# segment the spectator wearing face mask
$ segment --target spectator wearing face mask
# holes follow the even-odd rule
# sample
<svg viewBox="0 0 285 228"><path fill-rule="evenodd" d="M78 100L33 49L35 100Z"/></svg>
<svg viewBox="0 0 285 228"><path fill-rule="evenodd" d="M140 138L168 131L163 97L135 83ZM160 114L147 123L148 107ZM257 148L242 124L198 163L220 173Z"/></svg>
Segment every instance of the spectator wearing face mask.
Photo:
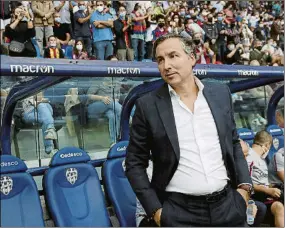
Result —
<svg viewBox="0 0 285 228"><path fill-rule="evenodd" d="M34 13L34 23L36 34L36 39L41 53L43 50L43 39L45 35L45 40L47 43L49 37L54 34L53 33L54 19L53 15L55 11L52 1L32 1L32 9Z"/></svg>
<svg viewBox="0 0 285 228"><path fill-rule="evenodd" d="M48 58L55 59L64 58L64 54L62 50L62 49L57 47L57 38L53 35L51 35L48 39L48 46L44 51L44 58Z"/></svg>
<svg viewBox="0 0 285 228"><path fill-rule="evenodd" d="M208 40L213 44L215 44L216 40L218 37L218 31L216 23L214 22L213 15L211 14L209 14L207 18L206 24L205 22L203 25L203 29L205 32L205 38L206 42Z"/></svg>
<svg viewBox="0 0 285 228"><path fill-rule="evenodd" d="M55 22L53 28L53 32L55 37L57 37L57 46L58 44L60 48L65 49L69 42L71 37L70 32L69 26L66 26L66 24L62 24L61 21L60 15L59 13L55 13L54 16L54 20Z"/></svg>
<svg viewBox="0 0 285 228"><path fill-rule="evenodd" d="M187 15L188 17L187 11L186 13L186 8L184 7L180 7L180 9L179 14L183 22L185 19Z"/></svg>
<svg viewBox="0 0 285 228"><path fill-rule="evenodd" d="M128 60L129 61L133 61L134 59L134 51L132 47L131 34L132 29L131 27L132 23L131 21L131 17L127 17L126 13L126 9L124 6L120 6L118 12L118 19L114 21L114 32L116 36L116 42L117 54L118 58L120 61L124 61Z"/></svg>
<svg viewBox="0 0 285 228"><path fill-rule="evenodd" d="M230 64L230 65L235 63L239 63L241 57L240 56L240 52L242 52L242 44L235 45L233 41L229 42L227 46L227 50L225 54L226 58L225 57L225 62L226 64Z"/></svg>
<svg viewBox="0 0 285 228"><path fill-rule="evenodd" d="M168 33L168 31L165 25L165 20L163 16L157 16L156 21L157 19L157 25L156 29L152 32L153 34L153 42L157 40L156 39Z"/></svg>
<svg viewBox="0 0 285 228"><path fill-rule="evenodd" d="M75 43L75 45L73 49L73 59L88 60L89 58L88 59L88 54L84 46L84 44L82 40L77 40Z"/></svg>
<svg viewBox="0 0 285 228"><path fill-rule="evenodd" d="M90 22L92 25L93 39L95 50L95 54L97 59L100 60L105 60L105 58L113 54L113 47L112 43L113 39L113 34L112 30L113 26L113 21L112 16L108 13L104 13L105 6L105 2L103 1L96 1L97 10L92 13L91 17Z"/></svg>
<svg viewBox="0 0 285 228"><path fill-rule="evenodd" d="M224 54L226 50L226 25L224 21L224 16L223 12L219 12L217 15L217 21L216 25L218 33L217 42L216 40L217 46L217 60L223 62L225 61L225 56Z"/></svg>
<svg viewBox="0 0 285 228"><path fill-rule="evenodd" d="M76 40L80 40L83 41L84 45L86 48L89 57L90 56L92 55L91 35L90 27L90 23L89 21L93 12L92 8L89 5L88 10L84 1L79 1L78 4L79 10L75 13L74 14L74 36Z"/></svg>
<svg viewBox="0 0 285 228"><path fill-rule="evenodd" d="M261 62L262 56L263 58L263 53L261 52L262 46L262 42L259 40L255 40L254 43L254 47L250 52L250 61L257 60L259 62Z"/></svg>
<svg viewBox="0 0 285 228"><path fill-rule="evenodd" d="M72 32L71 15L72 5L70 1L53 1L54 3L53 2L55 10L55 11L59 13L61 19L61 23L69 29L71 36L73 31Z"/></svg>
<svg viewBox="0 0 285 228"><path fill-rule="evenodd" d="M9 55L11 56L28 57L36 57L36 51L31 41L31 40L35 35L35 29L29 13L24 7L20 6L16 8L15 8L13 13L12 14L11 23L6 26L5 31L5 36L9 38L11 40L9 48Z"/></svg>
<svg viewBox="0 0 285 228"><path fill-rule="evenodd" d="M203 43L202 38L202 34L200 33L196 34L194 34L193 39L193 41L196 46L195 50L196 54L196 59L197 59L196 63L199 64L209 64L212 62L211 60L214 54L215 53L211 50L208 42Z"/></svg>

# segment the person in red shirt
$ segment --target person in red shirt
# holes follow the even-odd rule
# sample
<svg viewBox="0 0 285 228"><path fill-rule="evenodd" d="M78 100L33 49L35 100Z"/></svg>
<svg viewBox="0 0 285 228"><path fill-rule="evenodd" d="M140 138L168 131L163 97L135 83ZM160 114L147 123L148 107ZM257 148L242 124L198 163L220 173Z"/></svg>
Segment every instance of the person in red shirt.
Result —
<svg viewBox="0 0 285 228"><path fill-rule="evenodd" d="M163 35L167 34L168 32L166 25L165 27L166 23L163 15L159 15L156 17L157 25L156 29L152 32L153 36L153 42L158 38Z"/></svg>

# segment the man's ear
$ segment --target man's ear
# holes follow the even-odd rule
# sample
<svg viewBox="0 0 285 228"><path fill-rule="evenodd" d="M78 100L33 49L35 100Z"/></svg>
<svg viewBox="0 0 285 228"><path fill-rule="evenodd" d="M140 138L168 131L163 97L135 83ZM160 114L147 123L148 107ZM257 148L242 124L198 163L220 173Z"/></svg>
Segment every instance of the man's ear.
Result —
<svg viewBox="0 0 285 228"><path fill-rule="evenodd" d="M192 60L193 62L193 68L196 64L196 58L194 54L192 53L188 55L189 60Z"/></svg>

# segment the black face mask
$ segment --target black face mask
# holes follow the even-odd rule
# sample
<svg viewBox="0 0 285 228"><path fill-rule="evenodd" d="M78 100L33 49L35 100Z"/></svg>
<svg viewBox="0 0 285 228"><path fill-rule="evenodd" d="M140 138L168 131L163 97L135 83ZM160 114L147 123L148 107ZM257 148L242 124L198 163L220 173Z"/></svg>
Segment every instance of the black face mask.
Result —
<svg viewBox="0 0 285 228"><path fill-rule="evenodd" d="M199 45L200 43L200 39L194 39L193 41L195 45Z"/></svg>
<svg viewBox="0 0 285 228"><path fill-rule="evenodd" d="M158 25L160 28L164 27L165 23L158 23Z"/></svg>
<svg viewBox="0 0 285 228"><path fill-rule="evenodd" d="M261 51L262 47L263 46L259 46L255 48L258 50Z"/></svg>

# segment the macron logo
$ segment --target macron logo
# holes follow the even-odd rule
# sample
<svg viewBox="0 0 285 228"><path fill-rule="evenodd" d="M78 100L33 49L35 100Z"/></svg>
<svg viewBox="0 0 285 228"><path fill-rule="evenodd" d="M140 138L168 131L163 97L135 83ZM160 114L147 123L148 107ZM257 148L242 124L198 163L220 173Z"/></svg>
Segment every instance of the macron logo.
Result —
<svg viewBox="0 0 285 228"><path fill-rule="evenodd" d="M55 71L53 66L37 65L10 65L11 73L44 73L48 74L50 73L54 73L54 71Z"/></svg>

